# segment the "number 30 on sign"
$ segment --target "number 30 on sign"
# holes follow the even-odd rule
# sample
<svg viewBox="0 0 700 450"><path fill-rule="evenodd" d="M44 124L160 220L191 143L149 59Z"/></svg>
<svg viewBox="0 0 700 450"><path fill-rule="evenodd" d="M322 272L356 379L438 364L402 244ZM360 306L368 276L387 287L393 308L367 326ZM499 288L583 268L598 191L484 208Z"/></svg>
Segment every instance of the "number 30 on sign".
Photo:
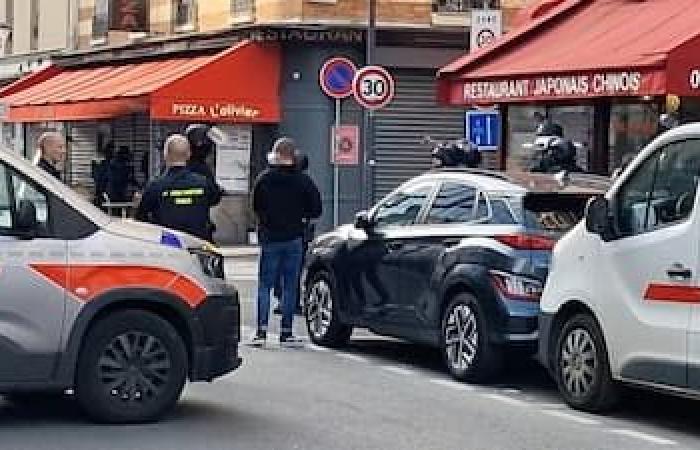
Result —
<svg viewBox="0 0 700 450"><path fill-rule="evenodd" d="M390 103L394 96L395 92L395 83L393 78L387 70L378 66L368 66L359 70L356 74L353 83L353 91L356 101L362 106L369 109L379 109L384 107Z"/></svg>

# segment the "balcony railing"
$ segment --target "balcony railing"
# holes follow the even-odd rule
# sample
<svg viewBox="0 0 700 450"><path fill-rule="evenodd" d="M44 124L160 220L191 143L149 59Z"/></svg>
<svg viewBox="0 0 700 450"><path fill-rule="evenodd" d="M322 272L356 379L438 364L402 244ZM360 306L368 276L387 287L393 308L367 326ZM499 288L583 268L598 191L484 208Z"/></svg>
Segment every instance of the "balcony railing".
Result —
<svg viewBox="0 0 700 450"><path fill-rule="evenodd" d="M440 14L464 14L468 13L473 9L482 9L487 8L492 9L496 9L500 8L500 0L434 0L433 5L433 12Z"/></svg>

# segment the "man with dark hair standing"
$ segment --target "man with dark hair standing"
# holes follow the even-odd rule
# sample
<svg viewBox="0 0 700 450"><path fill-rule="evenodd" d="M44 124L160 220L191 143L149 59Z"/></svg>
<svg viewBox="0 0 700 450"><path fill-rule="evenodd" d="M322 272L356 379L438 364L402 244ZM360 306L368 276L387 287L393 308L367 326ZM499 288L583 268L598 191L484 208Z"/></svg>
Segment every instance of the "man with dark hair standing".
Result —
<svg viewBox="0 0 700 450"><path fill-rule="evenodd" d="M303 256L303 239L306 220L320 217L322 210L320 193L310 177L296 168L296 145L292 139L284 137L277 140L273 147L271 158L271 167L262 173L256 181L253 191L253 209L259 221L259 240L261 244L261 252L259 270L257 332L250 345L261 347L265 345L269 320L270 294L278 276L283 276L282 313L280 340L281 346L297 346L301 344L301 340L293 335L293 317L299 286L298 280Z"/></svg>

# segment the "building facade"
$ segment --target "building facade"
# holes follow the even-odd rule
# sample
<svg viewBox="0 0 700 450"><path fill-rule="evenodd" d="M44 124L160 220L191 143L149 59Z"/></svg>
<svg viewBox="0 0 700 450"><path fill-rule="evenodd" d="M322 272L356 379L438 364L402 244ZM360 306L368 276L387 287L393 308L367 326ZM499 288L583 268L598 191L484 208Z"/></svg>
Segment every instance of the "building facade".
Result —
<svg viewBox="0 0 700 450"><path fill-rule="evenodd" d="M457 139L465 136L464 108L443 108L435 102L435 70L464 52L469 45L470 20L472 8L503 8L506 29L523 1L509 0L377 0L376 47L372 63L386 66L396 79L396 97L389 106L373 114L373 135L367 138L369 152L362 152L359 165L340 168L336 184L331 159L331 132L335 116L335 103L323 94L319 86L319 69L330 56L345 56L361 68L366 62L368 0L149 0L65 0L65 41L59 42L57 30L40 32L38 42L51 42L64 49L54 61L66 79L89 85L95 77L118 77L114 74L137 72L152 63L210 57L244 42L279 49L277 97L278 117L264 122L231 115L228 120L195 113L213 106L207 99L192 99L189 92L171 92L171 96L189 101L165 116L155 110L159 91L172 91L172 87L160 84L157 92L140 93L145 100L132 109L114 110L115 99L105 99L101 106L92 99L74 97L33 99L8 90L10 111L3 123L26 130L13 143L30 157L36 133L47 128L58 128L70 137L70 157L65 171L68 182L88 195L93 186L90 167L108 141L129 148L137 180L143 183L159 172L161 144L169 133L181 131L191 122L219 122L238 153L218 151L210 163L222 182L232 185L224 202L214 213L218 228L217 240L224 243L245 242L254 221L248 209L248 193L254 177L264 168L271 143L279 136L290 134L310 157L310 173L322 190L325 212L318 229L323 230L352 219L353 214L397 186L402 181L429 168L431 148L424 143L426 135L436 139ZM351 98L342 101L341 123L364 129L364 111ZM253 83L258 65L253 63L224 78L215 78L221 83ZM226 105L225 111L237 111L246 94L221 99L215 91L207 93ZM37 3L41 30L42 7L59 8L55 0L15 1L13 6ZM127 31L113 31L116 16L138 25ZM497 167L500 163L497 156L486 158L488 166ZM85 106L78 117L74 109L57 106ZM206 79L208 75L191 72L186 76ZM35 92L48 91L39 84ZM27 46L26 38L16 45ZM83 91L78 83L76 96ZM337 203L338 215L332 213ZM235 161L220 156L226 154Z"/></svg>

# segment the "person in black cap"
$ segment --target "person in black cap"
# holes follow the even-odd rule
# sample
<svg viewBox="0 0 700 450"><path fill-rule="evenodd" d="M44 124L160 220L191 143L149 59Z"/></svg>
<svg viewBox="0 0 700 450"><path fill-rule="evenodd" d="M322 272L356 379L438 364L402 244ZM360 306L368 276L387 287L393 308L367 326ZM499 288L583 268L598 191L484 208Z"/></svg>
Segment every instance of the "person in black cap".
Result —
<svg viewBox="0 0 700 450"><path fill-rule="evenodd" d="M212 127L205 124L191 124L186 128L185 135L190 144L191 152L191 156L187 164L188 169L192 172L206 177L209 182L219 190L219 196L223 196L224 192L223 188L216 182L215 176L206 160L215 149L216 144L211 137L211 133ZM216 227L210 217L209 222L209 240L213 240L213 235L216 230Z"/></svg>
<svg viewBox="0 0 700 450"><path fill-rule="evenodd" d="M164 152L166 164L166 170L165 174L149 183L144 190L135 218L139 220L156 224L187 233L205 240L210 239L209 218L209 209L220 201L220 190L205 177L192 171L186 166L190 156L190 149L188 140L183 135L173 135L166 140Z"/></svg>

